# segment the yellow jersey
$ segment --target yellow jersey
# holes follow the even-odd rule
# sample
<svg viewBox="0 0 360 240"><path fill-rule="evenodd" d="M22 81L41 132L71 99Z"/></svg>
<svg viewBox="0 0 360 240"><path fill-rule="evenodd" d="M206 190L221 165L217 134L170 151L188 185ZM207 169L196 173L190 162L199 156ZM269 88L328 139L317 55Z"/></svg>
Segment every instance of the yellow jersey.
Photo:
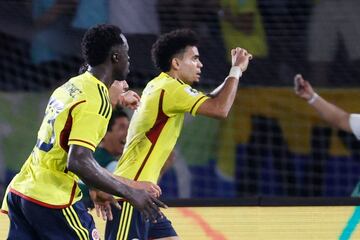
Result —
<svg viewBox="0 0 360 240"><path fill-rule="evenodd" d="M142 94L139 108L137 109L132 117L129 128L124 151L113 174L135 180L157 182L161 169L169 156L175 145L182 128L185 113L188 112L195 116L198 108L208 97L180 80L171 77L165 73L161 73L160 75L149 82L145 88Z"/></svg>
<svg viewBox="0 0 360 240"><path fill-rule="evenodd" d="M51 208L64 208L81 199L81 192L77 184L79 178L67 169L67 160L69 145L73 144L78 145L94 150L105 134L112 111L107 88L104 84L89 73L87 72L71 79L55 90L51 96L46 108L45 115L37 136L37 142L30 155L22 167L20 172L14 177L8 187L8 191L40 205ZM6 195L3 202L2 210L7 212Z"/></svg>

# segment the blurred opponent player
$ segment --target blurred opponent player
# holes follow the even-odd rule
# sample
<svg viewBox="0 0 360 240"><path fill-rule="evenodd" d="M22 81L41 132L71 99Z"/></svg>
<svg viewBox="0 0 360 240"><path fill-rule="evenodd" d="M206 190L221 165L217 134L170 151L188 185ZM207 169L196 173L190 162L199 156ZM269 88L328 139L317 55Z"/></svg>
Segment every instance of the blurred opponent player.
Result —
<svg viewBox="0 0 360 240"><path fill-rule="evenodd" d="M354 134L357 139L360 140L360 114L353 113L349 113L333 104L327 101L316 93L309 82L303 79L302 75L297 74L294 79L295 94L307 101L319 114L321 118L333 126L344 131ZM343 229L339 239L350 239L351 235L353 232L354 228L349 228L347 227ZM351 222L358 222L360 209L358 205L350 218L347 225ZM353 191L352 196L359 197L359 189L360 183L358 183Z"/></svg>
<svg viewBox="0 0 360 240"><path fill-rule="evenodd" d="M228 76L221 85L207 96L191 87L192 84L199 81L202 67L197 46L198 42L197 37L191 30L182 29L170 32L159 37L152 47L152 55L155 65L162 71L160 75L149 82L143 91L139 108L135 112L131 120L124 152L120 159L114 174L138 181L148 181L156 183L163 165L174 147L182 128L185 112L194 115L198 114L216 118L226 118L235 98L240 77L247 67L252 55L245 50L240 48L232 49L231 53L232 59L232 67ZM170 221L165 217L158 217L157 222L144 221L138 211L131 206L126 200L120 200L122 211L113 210L115 218L111 221L107 221L105 237L107 240L122 239L179 239Z"/></svg>
<svg viewBox="0 0 360 240"><path fill-rule="evenodd" d="M110 172L100 166L93 157L93 151L105 134L112 111L110 98L116 101L120 96L122 104L135 108L138 103L138 97L134 92L130 91L123 93L126 82L114 81L126 77L129 67L128 44L120 29L111 25L99 25L89 29L85 34L82 43L82 51L86 62L89 66L88 71L71 79L55 90L51 96L47 106L44 119L39 130L36 144L20 172L14 178L10 184L1 210L7 212L10 219L10 227L7 239L11 239L100 239L91 216L84 207L81 198L80 190L77 183L79 178L89 186L117 196L125 197L137 208L143 213L145 218L151 218L159 213L158 206L164 206L162 203L145 191L129 187L124 179L114 177ZM98 205L106 200L112 201L111 195L103 193L97 196ZM110 97L107 89L111 86L110 93ZM109 206L109 202L105 202L105 206Z"/></svg>
<svg viewBox="0 0 360 240"><path fill-rule="evenodd" d="M360 140L360 114L351 114L329 102L324 99L315 92L309 82L303 79L302 75L297 74L294 79L295 94L307 101L319 114L321 118L330 124L335 127L353 134Z"/></svg>

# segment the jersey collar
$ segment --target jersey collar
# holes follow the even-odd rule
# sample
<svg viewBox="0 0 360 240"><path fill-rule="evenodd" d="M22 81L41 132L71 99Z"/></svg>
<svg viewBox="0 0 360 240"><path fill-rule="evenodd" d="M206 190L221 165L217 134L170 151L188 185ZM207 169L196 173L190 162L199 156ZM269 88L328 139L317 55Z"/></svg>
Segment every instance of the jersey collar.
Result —
<svg viewBox="0 0 360 240"><path fill-rule="evenodd" d="M103 86L107 89L106 85L101 81L91 74L90 72L86 71L84 74L84 75L86 78L87 79L97 84L99 84Z"/></svg>
<svg viewBox="0 0 360 240"><path fill-rule="evenodd" d="M160 72L162 73L158 76L161 78L170 78L178 81L183 84L185 84L183 81L177 78L174 78L172 77L168 74L164 72Z"/></svg>

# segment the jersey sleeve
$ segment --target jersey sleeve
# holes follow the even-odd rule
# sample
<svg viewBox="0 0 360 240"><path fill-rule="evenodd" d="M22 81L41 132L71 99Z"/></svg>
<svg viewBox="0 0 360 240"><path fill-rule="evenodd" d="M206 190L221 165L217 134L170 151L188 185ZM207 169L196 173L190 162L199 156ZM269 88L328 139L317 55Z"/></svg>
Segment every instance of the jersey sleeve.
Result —
<svg viewBox="0 0 360 240"><path fill-rule="evenodd" d="M355 135L358 140L360 140L360 114L350 114L350 116L349 120L350 126L354 135Z"/></svg>
<svg viewBox="0 0 360 240"><path fill-rule="evenodd" d="M209 98L208 96L186 84L182 84L182 85L176 88L175 90L168 93L170 96L171 101L168 101L164 103L168 105L166 106L165 104L165 109L170 113L188 112L192 114L194 117L196 114L197 110L201 104Z"/></svg>
<svg viewBox="0 0 360 240"><path fill-rule="evenodd" d="M106 118L102 115L98 113L95 108L88 107L88 104L81 104L73 110L72 118L73 116L72 126L68 142L69 145L74 144L82 146L90 149L94 152L96 147L105 135L108 123L108 118Z"/></svg>

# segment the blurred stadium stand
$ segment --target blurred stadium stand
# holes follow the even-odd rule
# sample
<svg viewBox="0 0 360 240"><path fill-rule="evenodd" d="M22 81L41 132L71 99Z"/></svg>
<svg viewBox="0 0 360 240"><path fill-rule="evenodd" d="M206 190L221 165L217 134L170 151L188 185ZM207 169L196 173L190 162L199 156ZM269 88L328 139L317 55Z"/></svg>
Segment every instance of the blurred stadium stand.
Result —
<svg viewBox="0 0 360 240"><path fill-rule="evenodd" d="M227 50L227 40L234 38L239 39L238 45L246 44L255 54L255 58L242 78L238 96L228 120L220 121L202 118L187 118L182 135L178 142L175 163L162 177L161 182L165 198L173 198L263 196L350 196L360 177L360 144L353 136L336 130L321 121L305 103L297 99L292 91L293 75L299 71L319 88L320 93L349 112L360 111L360 104L356 102L360 94L359 60L350 53L360 47L356 34L350 38L335 38L332 44L334 55L321 76L327 81L318 82L310 77L319 76L314 62L309 60L309 30L313 20L314 10L320 8L323 1L265 0L250 0L244 1L222 0L197 1L193 0L178 1L170 0L131 0L143 2L144 7L151 8L155 7L160 33L181 27L189 27L197 32L201 40L200 53L204 66L201 82L198 87L204 91L211 90L226 77L230 65ZM72 76L76 75L81 64L80 47L76 46L77 51L69 53L67 46L51 42L44 42L43 47L55 52L56 58L40 62L33 62L32 43L41 30L34 20L34 4L38 3L43 13L55 1L1 0L0 5L0 162L4 164L7 172L1 174L3 184L9 180L29 154L34 144L35 135L41 119L44 105L51 90ZM152 65L150 57L150 46L159 33L125 33L129 39L131 63L130 86L140 91L150 79L158 72ZM72 21L77 13L76 1L64 1L65 12L59 10L60 16L46 27L53 31L59 22L63 21L62 34L77 37L83 30L74 28ZM226 35L229 30L223 30L227 23L237 29L238 35ZM343 24L352 26L351 17L337 19ZM228 14L232 14L232 22L226 22ZM110 1L98 1L107 7ZM343 1L337 1L339 5L334 11L340 8ZM19 138L24 142L19 150ZM324 17L318 21L330 21ZM131 29L133 23L127 22ZM122 14L120 8L116 14ZM230 6L230 13L225 9ZM74 44L81 39L74 39Z"/></svg>

